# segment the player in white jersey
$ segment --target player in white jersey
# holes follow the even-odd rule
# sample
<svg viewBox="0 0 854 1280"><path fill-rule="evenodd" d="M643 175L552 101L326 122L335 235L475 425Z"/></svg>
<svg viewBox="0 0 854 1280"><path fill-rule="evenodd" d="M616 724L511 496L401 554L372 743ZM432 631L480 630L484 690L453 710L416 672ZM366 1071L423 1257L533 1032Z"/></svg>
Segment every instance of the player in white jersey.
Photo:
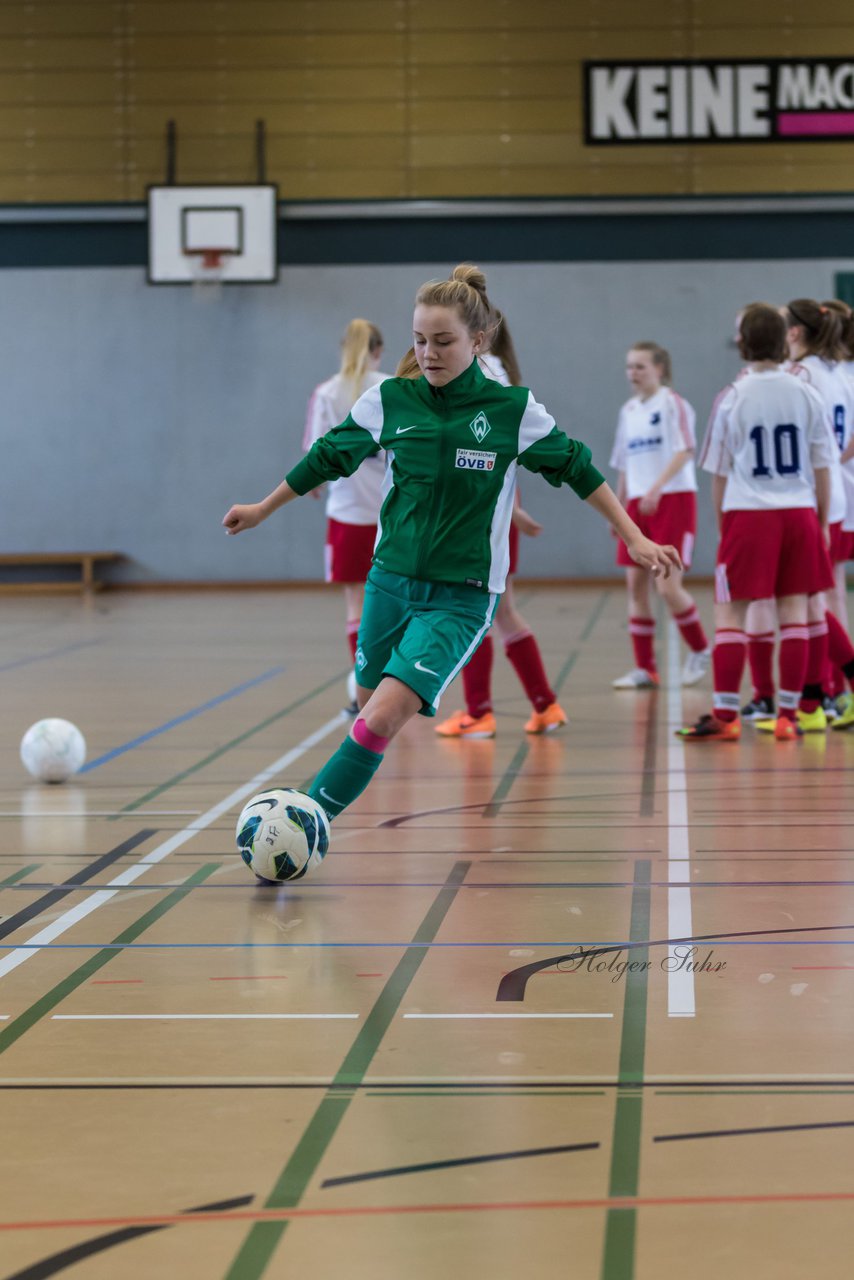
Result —
<svg viewBox="0 0 854 1280"><path fill-rule="evenodd" d="M365 460L353 475L335 480L327 486L325 564L325 581L344 584L347 638L351 659L355 660L358 631L364 599L364 585L370 566L376 538L378 517L382 502L382 484L385 471L384 453ZM342 343L341 367L335 375L315 388L308 405L303 444L306 451L321 437L344 420L353 404L366 391L389 376L378 371L383 351L383 338L378 328L366 319L356 318L348 324ZM351 697L351 713L358 709Z"/></svg>
<svg viewBox="0 0 854 1280"><path fill-rule="evenodd" d="M811 299L799 298L784 307L790 372L815 388L825 407L827 428L837 447L833 452L829 522L830 534L829 549L834 571L834 581L825 595L810 598L808 620L809 650L805 687L798 720L803 731L823 732L827 727L827 716L823 706L824 688L827 681L829 647L850 646L845 619L845 565L848 537L843 531L847 505L841 454L848 441L854 416L854 396L840 365L842 320L837 312ZM759 728L769 728L767 723L759 722Z"/></svg>
<svg viewBox="0 0 854 1280"><path fill-rule="evenodd" d="M715 582L714 713L702 716L694 726L678 731L689 740L736 740L740 737L739 690L746 657L745 618L749 601L775 597L781 631L779 713L774 734L780 740L797 737L796 714L803 688L807 657L807 598L832 583L832 572L823 534L827 521L830 485L829 470L836 449L827 429L823 406L814 390L782 369L786 327L777 309L761 303L746 308L740 320L740 350L749 367L719 401L701 451L700 464L713 475L713 497L721 531Z"/></svg>
<svg viewBox="0 0 854 1280"><path fill-rule="evenodd" d="M838 604L846 612L839 619L846 631L845 644L840 639L840 635L830 632L830 674L828 681L831 693L836 695L834 728L849 730L854 727L854 647L849 640L847 593L843 590ZM842 523L842 536L845 559L854 559L854 420L849 426L849 437L841 456L842 478L845 482L845 517ZM839 367L854 398L854 314L848 304L836 299L822 304L841 317L842 329L840 337L841 357ZM847 585L842 578L841 586Z"/></svg>
<svg viewBox="0 0 854 1280"><path fill-rule="evenodd" d="M660 535L679 550L685 569L690 567L696 531L696 478L693 457L695 446L695 416L693 408L671 388L671 363L669 353L655 342L636 342L627 354L626 373L635 393L621 408L610 463L619 473L617 493L634 521L657 541ZM654 645L655 621L650 599L649 574L634 564L618 546L617 563L626 568L630 630L636 667L611 683L618 689L656 688L659 682ZM683 586L683 573L675 570L668 581L655 580L656 586L677 624L689 650L681 678L684 685L696 684L708 670L710 653L695 602Z"/></svg>

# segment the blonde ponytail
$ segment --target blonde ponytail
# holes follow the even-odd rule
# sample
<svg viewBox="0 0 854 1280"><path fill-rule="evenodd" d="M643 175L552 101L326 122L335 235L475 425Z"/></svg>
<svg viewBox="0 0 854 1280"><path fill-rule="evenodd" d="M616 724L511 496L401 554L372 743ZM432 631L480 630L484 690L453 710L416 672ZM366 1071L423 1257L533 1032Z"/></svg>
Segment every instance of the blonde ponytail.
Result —
<svg viewBox="0 0 854 1280"><path fill-rule="evenodd" d="M364 379L370 357L384 346L381 332L373 323L361 318L355 318L348 324L342 343L342 355L339 373L343 380L350 384L354 399L362 392Z"/></svg>

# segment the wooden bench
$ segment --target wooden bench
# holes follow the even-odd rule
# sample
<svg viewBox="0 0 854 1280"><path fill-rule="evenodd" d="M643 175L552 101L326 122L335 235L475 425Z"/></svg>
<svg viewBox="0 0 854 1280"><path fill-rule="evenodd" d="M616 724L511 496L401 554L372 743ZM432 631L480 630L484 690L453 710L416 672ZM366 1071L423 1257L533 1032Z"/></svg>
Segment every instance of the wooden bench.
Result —
<svg viewBox="0 0 854 1280"><path fill-rule="evenodd" d="M45 568L79 565L81 573L80 580L28 580L0 581L0 594L46 593L55 592L74 592L89 595L101 589L105 585L95 577L95 563L107 563L119 561L125 558L122 552L107 552L79 551L68 552L0 553L0 569L33 566Z"/></svg>

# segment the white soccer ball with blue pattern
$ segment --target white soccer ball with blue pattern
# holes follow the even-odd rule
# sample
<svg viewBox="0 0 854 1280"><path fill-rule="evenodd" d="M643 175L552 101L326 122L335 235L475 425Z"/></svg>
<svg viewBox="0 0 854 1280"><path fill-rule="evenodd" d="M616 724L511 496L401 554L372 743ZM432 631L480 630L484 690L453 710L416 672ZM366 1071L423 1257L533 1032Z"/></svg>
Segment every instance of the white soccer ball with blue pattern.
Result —
<svg viewBox="0 0 854 1280"><path fill-rule="evenodd" d="M64 782L82 767L86 758L86 742L80 730L69 721L58 718L48 718L36 722L25 733L20 745L20 757L25 767L32 776L43 782L56 783Z"/></svg>
<svg viewBox="0 0 854 1280"><path fill-rule="evenodd" d="M237 822L236 837L238 850L243 861L255 874L267 880L283 882L300 879L320 865L329 848L329 819L320 805L307 794L291 789L274 788L253 797L243 809Z"/></svg>

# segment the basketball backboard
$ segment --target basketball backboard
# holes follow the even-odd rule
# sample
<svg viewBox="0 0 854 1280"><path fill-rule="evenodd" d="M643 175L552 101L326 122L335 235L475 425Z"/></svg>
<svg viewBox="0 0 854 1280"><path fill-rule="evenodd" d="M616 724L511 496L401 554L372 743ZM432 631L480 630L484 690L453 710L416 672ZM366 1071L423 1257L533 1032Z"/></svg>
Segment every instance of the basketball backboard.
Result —
<svg viewBox="0 0 854 1280"><path fill-rule="evenodd" d="M275 185L259 184L249 186L225 185L186 186L177 184L148 187L149 244L148 279L152 284L197 283L208 280L218 283L273 283L278 276L276 227L277 191Z"/></svg>

